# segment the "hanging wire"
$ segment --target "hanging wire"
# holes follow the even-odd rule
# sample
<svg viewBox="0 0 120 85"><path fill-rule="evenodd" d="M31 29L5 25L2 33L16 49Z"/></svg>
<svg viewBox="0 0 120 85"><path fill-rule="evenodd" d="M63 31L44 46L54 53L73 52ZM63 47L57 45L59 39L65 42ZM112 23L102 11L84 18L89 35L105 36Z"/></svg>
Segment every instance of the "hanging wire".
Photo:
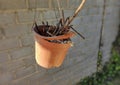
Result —
<svg viewBox="0 0 120 85"><path fill-rule="evenodd" d="M82 0L81 4L79 6L76 11L75 11L73 15L68 22L66 26L68 26L73 20L77 15L80 16L78 14L85 3L86 0ZM83 37L82 35L83 34L81 34L76 30L72 27L71 27L73 31L74 31L81 37L83 38L81 39L85 39L84 35ZM76 28L77 28L82 24L80 24L75 27Z"/></svg>
<svg viewBox="0 0 120 85"><path fill-rule="evenodd" d="M60 17L60 21L58 21L58 17L56 11L55 4L54 0L53 3L54 11L56 19L57 19L58 23L55 25L58 25L53 27L54 29L53 34L58 35L64 34L68 32L71 27L72 29L74 31L84 39L85 39L84 36L83 37L80 33L76 32L78 31L73 28L72 27L73 26L69 25L78 14L78 13L81 9L85 2L85 0L83 0L81 4L79 6L77 10L76 10L74 15L70 18L68 16L68 20L67 18L65 19L67 20L65 24L65 20L63 20L64 18L64 11L62 10L61 9L59 0L57 0L57 5L58 5L57 9L58 7L58 12L61 18ZM35 24L36 30L39 30L36 22L36 13L37 9L36 11L37 5L37 1L35 0L35 4L34 8L35 6L34 11L34 20L33 27ZM51 34L49 32L49 31L49 29L44 32ZM43 25L47 25L43 22L42 23ZM48 26L48 21L47 24ZM43 30L45 30L44 28Z"/></svg>
<svg viewBox="0 0 120 85"><path fill-rule="evenodd" d="M55 4L54 0L52 0L54 11L54 12L57 22L59 21L57 15L56 11Z"/></svg>
<svg viewBox="0 0 120 85"><path fill-rule="evenodd" d="M37 0L35 0L35 5L33 9L34 9L34 15L32 28L34 27L34 24L37 28L36 18L37 8Z"/></svg>
<svg viewBox="0 0 120 85"><path fill-rule="evenodd" d="M37 8L37 0L35 0L35 4L34 8L35 6L34 11L34 22L36 22L36 18Z"/></svg>
<svg viewBox="0 0 120 85"><path fill-rule="evenodd" d="M58 9L59 13L59 15L62 19L62 15L61 8L59 0L57 0Z"/></svg>

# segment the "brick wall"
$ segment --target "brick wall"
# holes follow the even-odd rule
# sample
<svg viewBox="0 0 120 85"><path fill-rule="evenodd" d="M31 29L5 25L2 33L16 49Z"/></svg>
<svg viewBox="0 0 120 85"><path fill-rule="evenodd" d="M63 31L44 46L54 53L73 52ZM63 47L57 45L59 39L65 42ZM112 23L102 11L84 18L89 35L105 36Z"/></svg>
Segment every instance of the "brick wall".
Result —
<svg viewBox="0 0 120 85"><path fill-rule="evenodd" d="M35 9L34 11L35 5L35 0L0 0L0 85L72 85L79 81L82 78L96 71L96 67L97 55L99 39L100 31L100 30L103 25L104 30L103 31L103 42L104 44L102 50L103 48L103 62L105 62L109 59L110 55L110 53L111 45L115 38L117 34L118 27L120 18L119 19L120 4L119 0L106 0L106 9L104 9L103 10L104 0L86 0L85 6L84 6L82 10L76 18L72 23L74 26L74 28L84 35L86 38L86 40L82 40L79 36L77 36L72 39L74 43L74 46L70 49L66 58L64 62L61 67L48 70L41 67L36 64L34 56L34 43L33 34L31 30L32 24L34 19ZM49 23L54 24L55 24L56 20L55 16L56 16L59 17L58 9L56 4L56 0L37 0L36 22L37 21L39 25L42 21L49 21ZM66 18L68 16L72 16L75 10L79 4L82 0L60 0L61 8L64 9L65 14ZM105 10L105 14L103 17L103 11ZM102 25L102 18L104 22ZM56 11L56 15L55 15L55 11Z"/></svg>

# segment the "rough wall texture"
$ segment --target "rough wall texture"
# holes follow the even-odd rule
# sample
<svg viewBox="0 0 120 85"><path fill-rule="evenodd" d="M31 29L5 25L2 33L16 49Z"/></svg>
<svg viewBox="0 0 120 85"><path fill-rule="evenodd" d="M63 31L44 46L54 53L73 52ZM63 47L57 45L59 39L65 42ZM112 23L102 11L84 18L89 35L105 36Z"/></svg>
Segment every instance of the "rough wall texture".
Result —
<svg viewBox="0 0 120 85"><path fill-rule="evenodd" d="M111 44L114 40L116 36L120 18L119 14L120 10L120 1L118 0L106 0L106 9L104 9L103 10L104 0L87 0L83 9L72 23L76 29L86 37L86 40L82 40L79 36L77 36L73 38L74 46L70 49L66 58L64 62L61 67L48 70L42 68L37 65L35 61L34 54L34 43L33 34L31 30L32 25L34 18L35 10L34 12L35 4L35 0L0 0L0 85L72 85L79 81L82 78L96 71L97 54L98 48L99 39L100 31L101 27L103 26L104 27L103 38L103 44L104 42L103 49L103 60L104 62L108 60L110 56L110 52ZM49 23L54 24L55 24L56 20L55 16L59 17L58 9L56 4L56 0L54 0L54 4L52 0L37 0L36 22L41 23L41 21L49 21ZM64 10L65 12L65 16L72 16L75 10L81 1L82 0L60 0L61 6ZM103 17L103 11L105 10L105 14ZM102 19L104 19L104 22L102 26L102 24Z"/></svg>

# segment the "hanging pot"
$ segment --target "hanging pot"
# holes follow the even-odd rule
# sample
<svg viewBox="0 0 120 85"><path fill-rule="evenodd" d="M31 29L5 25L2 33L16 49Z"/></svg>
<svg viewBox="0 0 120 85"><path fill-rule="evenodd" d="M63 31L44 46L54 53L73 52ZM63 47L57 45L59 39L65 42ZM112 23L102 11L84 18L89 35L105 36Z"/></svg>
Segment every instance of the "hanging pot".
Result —
<svg viewBox="0 0 120 85"><path fill-rule="evenodd" d="M73 32L69 32L63 35L58 36L50 37L43 36L39 34L36 32L36 28L34 28L35 44L35 58L37 63L41 66L45 68L59 67L62 63L66 55L68 50L71 46L72 43L57 43L47 41L49 40L56 40L63 39L67 39L73 36L74 36L75 33ZM42 26L37 26L40 28L38 29L42 28Z"/></svg>

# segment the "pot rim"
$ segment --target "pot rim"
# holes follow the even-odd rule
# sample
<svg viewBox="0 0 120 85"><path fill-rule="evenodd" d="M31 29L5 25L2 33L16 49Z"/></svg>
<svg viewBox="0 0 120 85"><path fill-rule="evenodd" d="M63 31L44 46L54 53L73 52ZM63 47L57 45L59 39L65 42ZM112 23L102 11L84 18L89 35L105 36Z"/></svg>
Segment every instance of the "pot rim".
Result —
<svg viewBox="0 0 120 85"><path fill-rule="evenodd" d="M72 31L70 31L66 33L63 35L56 36L50 37L45 36L41 35L35 31L35 27L34 26L33 30L35 34L44 39L51 40L58 40L65 39L75 36L75 33ZM44 25L40 25L38 26L42 26Z"/></svg>

